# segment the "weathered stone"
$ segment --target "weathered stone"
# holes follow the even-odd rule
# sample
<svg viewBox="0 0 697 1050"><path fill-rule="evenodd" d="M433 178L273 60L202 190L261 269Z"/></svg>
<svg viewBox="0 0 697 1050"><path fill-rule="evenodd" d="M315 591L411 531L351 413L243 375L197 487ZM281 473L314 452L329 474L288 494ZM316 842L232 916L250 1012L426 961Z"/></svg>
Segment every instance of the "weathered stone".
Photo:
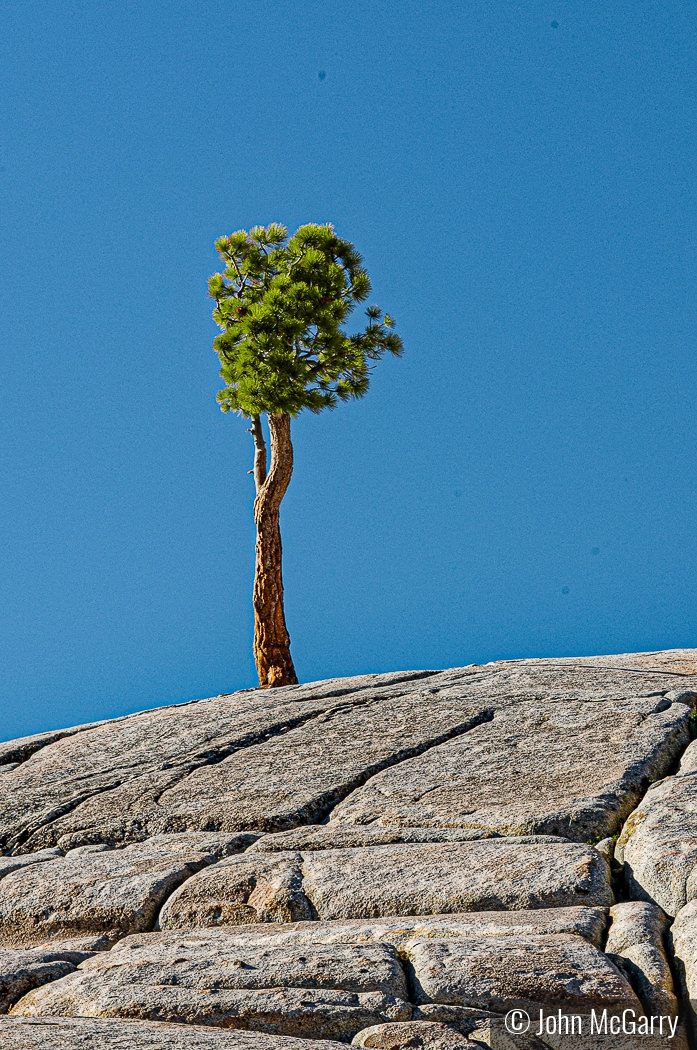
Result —
<svg viewBox="0 0 697 1050"><path fill-rule="evenodd" d="M125 937L112 951L118 951L133 944L148 943L157 938L163 942L192 938L197 944L200 939L223 937L235 944L244 945L384 942L399 948L413 940L429 938L446 939L474 936L529 936L559 933L569 933L582 937L598 947L603 938L606 924L606 909L589 907L560 907L513 911L491 911L359 919L273 923L198 928L188 932L182 929L157 931ZM215 939L209 950L215 951Z"/></svg>
<svg viewBox="0 0 697 1050"><path fill-rule="evenodd" d="M104 936L112 941L123 934L152 928L161 905L171 892L204 864L216 860L212 855L192 853L149 853L145 844L135 844L121 850L91 853L74 851L66 856L22 868L7 875L0 882L0 946L16 948L36 946L48 941L73 937Z"/></svg>
<svg viewBox="0 0 697 1050"><path fill-rule="evenodd" d="M596 850L607 860L608 864L612 865L614 861L615 841L615 837L607 837L599 842L595 843Z"/></svg>
<svg viewBox="0 0 697 1050"><path fill-rule="evenodd" d="M392 948L385 944L239 947L220 941L215 954L189 941L180 943L176 958L170 948L154 942L93 956L73 974L24 996L13 1008L13 1014L28 1016L113 1016L259 1030L276 1034L347 1040L363 1028L387 1021L408 1020L411 1016L404 973Z"/></svg>
<svg viewBox="0 0 697 1050"><path fill-rule="evenodd" d="M381 772L339 804L331 814L331 824L384 824L390 826L457 826L510 835L549 833L584 842L613 834L637 803L652 778L663 775L689 740L689 708L658 696L632 699L610 699L601 703L576 700L561 702L522 702L497 714L494 719L422 755Z"/></svg>
<svg viewBox="0 0 697 1050"><path fill-rule="evenodd" d="M475 1042L482 1042L487 1046L495 1046L497 1050L504 1050L506 1042L500 1038L505 1035L505 1030L492 1032L492 1026L498 1029L498 1022L502 1021L501 1015L475 1008L432 1003L423 1003L413 1008L413 1020L432 1023L442 1024ZM533 1047L529 1050L538 1050Z"/></svg>
<svg viewBox="0 0 697 1050"><path fill-rule="evenodd" d="M248 852L271 852L304 851L333 848L352 848L373 845L383 845L408 842L462 842L494 837L491 833L481 833L476 830L455 828L390 828L377 826L325 825L303 826L285 831L263 835L249 848Z"/></svg>
<svg viewBox="0 0 697 1050"><path fill-rule="evenodd" d="M260 837L261 833L248 832L236 833L196 832L181 832L153 835L137 845L148 853L181 854L193 852L206 854L219 859L237 854L246 850ZM110 848L98 846L82 846L83 850ZM129 847L132 853L136 844Z"/></svg>
<svg viewBox="0 0 697 1050"><path fill-rule="evenodd" d="M159 916L158 924L161 929L171 929L267 922L284 923L315 918L310 902L302 890L302 853L282 853L277 854L245 854L222 861L216 865L211 877L196 879L186 893L173 893L164 905Z"/></svg>
<svg viewBox="0 0 697 1050"><path fill-rule="evenodd" d="M40 733L9 741L0 742L0 768L7 771L7 767L11 765L15 767L41 749L59 740L99 725L106 724L103 722L94 722L73 727Z"/></svg>
<svg viewBox="0 0 697 1050"><path fill-rule="evenodd" d="M32 854L13 856L0 856L0 879L9 874L22 868L48 861L54 860L63 856L62 850L54 848L48 848Z"/></svg>
<svg viewBox="0 0 697 1050"><path fill-rule="evenodd" d="M594 994L607 1003L630 986L611 961L615 958L649 1010L674 1009L656 909L629 904L615 908L605 957L596 947L603 943L613 834L652 781L669 771L687 740L689 715L697 697L697 654L694 650L574 660L525 661L319 683L273 691L249 691L0 745L0 847L15 853L0 858L0 945L42 945L46 965L73 966L68 951L88 953L122 941L69 973L46 969L51 982L28 991L15 1009L41 1012L41 1025L64 1024L55 1040L59 1046L119 1046L99 1032L106 1021L55 1021L47 1013L115 1013L110 1032L127 1033L139 1018L175 1019L162 1046L199 1046L192 1038L239 1040L207 1046L285 1046L294 1042L288 1033L275 1042L261 1030L349 1039L361 1028L383 1026L377 1038L403 1038L415 1022L414 1038L423 1038L429 1025L445 1023L450 1038L542 1050L534 1035L508 1039L497 1026L503 1001L513 992L526 1002L558 994L581 1010ZM658 841L663 852L650 878L682 904L693 895L697 853L693 856L689 781L697 771L697 749L687 749L679 775L652 789L628 824L617 853L626 860L627 886L650 898L653 894L639 864L645 826L647 857ZM423 999L412 1009L397 954L413 958L415 985ZM17 1017L10 1031L36 1032L36 1025ZM443 1031L430 1029L426 1041L435 1050ZM224 1032L220 1025L252 1027L253 1033Z"/></svg>
<svg viewBox="0 0 697 1050"><path fill-rule="evenodd" d="M37 946L40 949L58 951L82 953L86 956L96 952L108 950L112 945L113 939L103 934L99 934L95 936L77 937L49 941Z"/></svg>
<svg viewBox="0 0 697 1050"><path fill-rule="evenodd" d="M381 770L459 734L493 716L490 762L482 750L462 753L471 781L459 769L452 813L448 816L445 795L432 792L417 811L431 813L426 821L413 811L414 791L407 800L388 797L378 816L384 824L454 824L501 831L552 831L580 839L595 837L627 813L644 778L660 775L673 752L683 703L663 701L661 693L683 694L695 685L691 650L626 658L505 662L441 672L415 672L330 681L275 690L273 706L264 691L253 690L162 709L3 745L7 763L22 757L20 766L3 774L3 805L0 814L0 848L30 851L62 841L70 847L92 842L117 843L175 831L277 831L324 819L333 806ZM506 774L500 754L505 734L519 720L521 724L505 756L511 769ZM351 822L368 820L367 812L352 811ZM391 821L385 811L397 807L401 819ZM536 743L521 736L523 722ZM543 751L540 738L550 739L550 750ZM564 753L563 742L571 737L574 745ZM668 710L651 713L652 703ZM510 760L518 752L521 764Z"/></svg>
<svg viewBox="0 0 697 1050"><path fill-rule="evenodd" d="M71 951L62 946L53 950L45 948L15 951L11 950L0 950L0 1014L7 1013L9 1007L30 990L57 979L75 970L78 964L88 958L91 953L83 951Z"/></svg>
<svg viewBox="0 0 697 1050"><path fill-rule="evenodd" d="M318 916L327 918L439 913L488 909L518 909L566 905L606 905L612 901L607 863L590 847L568 843L534 844L495 840L466 843L413 844L303 854L303 889Z"/></svg>
<svg viewBox="0 0 697 1050"><path fill-rule="evenodd" d="M697 650L683 648L667 650L636 653L617 654L578 658L572 657L557 659L560 665L581 663L585 666L594 666L611 669L623 668L632 671L648 671L652 673L660 671L679 678L697 675Z"/></svg>
<svg viewBox="0 0 697 1050"><path fill-rule="evenodd" d="M159 924L162 929L264 922L289 922L307 919L369 918L392 915L418 915L481 910L515 910L553 906L606 905L612 903L608 863L591 847L573 843L526 843L495 839L461 843L404 844L306 852L270 853L248 853L227 859L192 878L169 898L160 915Z"/></svg>
<svg viewBox="0 0 697 1050"><path fill-rule="evenodd" d="M643 902L631 901L618 904L610 909L611 923L605 950L608 955L626 974L632 986L648 1012L653 1016L677 1017L678 1005L674 992L672 975L666 954L664 943L668 927L668 919L664 912L656 906Z"/></svg>
<svg viewBox="0 0 697 1050"><path fill-rule="evenodd" d="M687 1001L693 1035L697 1037L697 899L692 899L677 915L671 929L671 941L674 957L677 991L681 999Z"/></svg>
<svg viewBox="0 0 697 1050"><path fill-rule="evenodd" d="M631 896L656 903L672 917L697 894L697 775L697 740L685 751L677 774L653 785L627 821L617 844L616 856L625 866L625 875L628 891Z"/></svg>
<svg viewBox="0 0 697 1050"><path fill-rule="evenodd" d="M400 843L444 842L466 842L489 838L507 838L496 833L464 828L393 828L376 825L370 826L331 824L324 825L310 825L282 832L264 835L248 848L248 852L266 852L303 851L333 848L351 848L374 845L386 845ZM544 835L514 836L514 842L551 842L568 841L565 837Z"/></svg>
<svg viewBox="0 0 697 1050"><path fill-rule="evenodd" d="M161 1023L89 1018L33 1018L0 1016L0 1044L4 1050L91 1050L194 1050L345 1050L345 1044L332 1041L298 1039L255 1032L236 1031Z"/></svg>
<svg viewBox="0 0 697 1050"><path fill-rule="evenodd" d="M634 1005L639 1011L640 1005L628 981L602 953L583 939L566 934L534 937L496 938L469 938L450 941L426 940L408 945L407 953L413 969L414 1002L419 1003L434 1002L504 1012L514 1006L563 1004L570 1009L577 1007Z"/></svg>
<svg viewBox="0 0 697 1050"><path fill-rule="evenodd" d="M471 1050L473 1044L459 1033L443 1024L420 1021L379 1025L367 1029L357 1034L352 1041L352 1045L362 1047L383 1048L383 1050L433 1050Z"/></svg>
<svg viewBox="0 0 697 1050"><path fill-rule="evenodd" d="M57 843L62 836L72 836L71 845L95 842L117 843L163 832L191 830L273 830L302 822L301 810L318 811L343 795L373 769L381 768L397 754L411 754L432 741L465 729L480 705L455 701L426 717L416 718L421 695L413 689L429 672L406 673L345 679L275 690L273 706L262 691L252 690L137 714L68 733L40 748L3 780L5 798L0 820L0 847L30 850ZM327 755L313 780L308 780L313 746L317 755L318 728L328 740L333 735L353 738L353 756L342 773L334 756ZM292 737L282 755L273 748L262 753L255 786L254 753L248 749L271 742L307 722L314 723L308 734ZM403 703L406 738L402 739L397 710L394 726L379 717L372 708L382 698L387 705ZM244 748L245 789L237 812L226 793L239 793L236 752ZM250 805L248 795L267 786L257 805ZM307 766L293 770L287 760L294 755ZM278 789L272 789L274 760L277 764ZM166 800L166 792L178 789Z"/></svg>
<svg viewBox="0 0 697 1050"><path fill-rule="evenodd" d="M449 940L464 938L537 936L564 933L573 934L598 947L604 934L606 917L604 909L581 907L560 908L524 911L472 912L467 913L423 916L405 916L367 920L308 921L292 923L227 926L189 930L170 930L128 935L119 941L109 953L109 959L118 962L122 955L142 948L177 958L182 947L191 946L193 950L215 957L219 951L228 952L237 948L346 944L381 943L393 946L401 953L412 942L426 939Z"/></svg>

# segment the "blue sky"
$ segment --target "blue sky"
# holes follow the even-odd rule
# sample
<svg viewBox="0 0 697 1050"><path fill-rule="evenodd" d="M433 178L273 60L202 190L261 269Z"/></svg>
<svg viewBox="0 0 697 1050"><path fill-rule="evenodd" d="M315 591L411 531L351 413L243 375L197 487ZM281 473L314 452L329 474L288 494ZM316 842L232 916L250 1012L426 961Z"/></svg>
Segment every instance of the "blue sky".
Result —
<svg viewBox="0 0 697 1050"><path fill-rule="evenodd" d="M394 316L405 345L404 359L380 362L365 400L295 421L296 471L282 510L287 617L300 680L391 669L453 666L505 657L586 654L695 645L697 430L695 423L697 8L680 2L333 0L218 5L10 0L0 41L0 301L2 342L0 424L1 739L253 685L250 600L253 565L251 442L242 419L221 415L207 278L217 267L214 238L256 224L330 222L364 254L377 302Z"/></svg>

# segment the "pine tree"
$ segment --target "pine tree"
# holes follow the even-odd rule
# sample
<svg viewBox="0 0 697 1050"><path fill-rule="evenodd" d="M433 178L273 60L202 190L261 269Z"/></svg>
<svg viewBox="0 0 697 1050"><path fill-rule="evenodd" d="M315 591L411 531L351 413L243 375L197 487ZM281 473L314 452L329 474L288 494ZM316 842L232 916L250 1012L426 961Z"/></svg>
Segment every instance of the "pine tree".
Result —
<svg viewBox="0 0 697 1050"><path fill-rule="evenodd" d="M255 522L257 531L254 588L254 655L261 688L297 683L283 607L282 558L279 509L293 472L291 419L304 409L316 412L367 393L372 366L385 352L400 356L403 342L392 330L394 321L375 306L368 306L365 330L348 336L341 327L356 306L370 295L370 279L353 244L336 236L332 225L304 225L291 238L283 225L273 224L240 231L215 241L224 269L209 280L209 294L217 302L212 316L222 330L212 344L221 361L220 375L226 385L216 396L223 412L234 411L252 421L249 429L254 441ZM267 471L267 448L261 421L267 416L272 456Z"/></svg>

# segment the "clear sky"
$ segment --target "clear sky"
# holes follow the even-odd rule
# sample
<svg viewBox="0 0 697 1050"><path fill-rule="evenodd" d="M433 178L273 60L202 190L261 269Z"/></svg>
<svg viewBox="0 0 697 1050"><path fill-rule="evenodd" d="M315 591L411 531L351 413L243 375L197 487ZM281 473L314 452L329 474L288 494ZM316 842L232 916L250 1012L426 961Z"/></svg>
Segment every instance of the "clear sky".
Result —
<svg viewBox="0 0 697 1050"><path fill-rule="evenodd" d="M510 657L618 652L697 645L694 586L697 557L696 291L697 7L682 0L312 0L216 4L153 0L9 0L0 39L1 580L0 739L253 685L251 590L253 559L251 440L241 419L219 413L208 276L217 269L214 238L256 224L330 222L362 252L373 281L373 300L395 317L406 355L379 363L366 399L295 421L296 471L282 510L287 617L300 680L404 668L438 668Z"/></svg>

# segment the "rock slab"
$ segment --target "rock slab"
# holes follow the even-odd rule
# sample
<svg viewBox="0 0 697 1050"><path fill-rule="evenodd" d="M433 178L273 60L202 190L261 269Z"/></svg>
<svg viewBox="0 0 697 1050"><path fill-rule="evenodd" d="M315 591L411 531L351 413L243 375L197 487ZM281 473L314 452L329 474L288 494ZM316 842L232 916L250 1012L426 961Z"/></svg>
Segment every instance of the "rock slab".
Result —
<svg viewBox="0 0 697 1050"><path fill-rule="evenodd" d="M217 859L212 855L192 852L170 853L155 849L151 851L146 844L135 844L121 850L91 852L80 849L42 863L19 868L0 880L0 947L25 948L37 946L51 940L101 935L112 941L125 934L153 928L160 905L181 883L204 865Z"/></svg>
<svg viewBox="0 0 697 1050"><path fill-rule="evenodd" d="M257 1032L233 1031L153 1022L149 1023L107 1019L79 1018L42 1018L0 1017L0 1044L4 1050L47 1050L54 1047L63 1050L164 1050L345 1050L345 1043L279 1037Z"/></svg>
<svg viewBox="0 0 697 1050"><path fill-rule="evenodd" d="M393 949L385 944L272 946L242 947L220 941L214 957L191 942L180 944L177 958L157 944L143 944L93 957L71 975L26 995L13 1008L13 1014L27 1016L108 1016L247 1029L276 1034L347 1040L364 1028L389 1021L410 1020L412 1012L403 971Z"/></svg>
<svg viewBox="0 0 697 1050"><path fill-rule="evenodd" d="M165 904L158 919L161 929L267 922L290 922L310 919L369 918L394 915L422 915L462 911L507 910L580 905L607 906L613 902L608 864L592 847L569 842L534 843L492 839L461 843L416 843L304 852L247 853L224 861L188 880Z"/></svg>

